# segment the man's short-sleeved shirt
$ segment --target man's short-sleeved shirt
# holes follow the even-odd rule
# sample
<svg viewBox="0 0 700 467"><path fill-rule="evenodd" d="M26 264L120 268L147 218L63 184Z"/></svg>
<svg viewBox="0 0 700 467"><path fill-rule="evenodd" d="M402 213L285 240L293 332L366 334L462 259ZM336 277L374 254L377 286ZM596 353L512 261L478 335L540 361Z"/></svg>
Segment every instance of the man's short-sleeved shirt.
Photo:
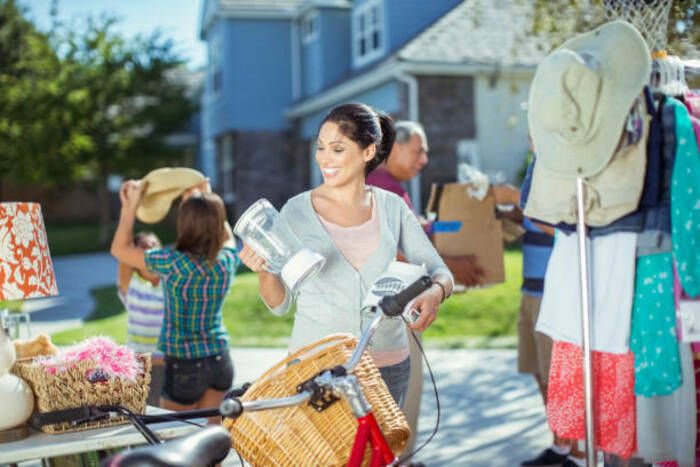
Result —
<svg viewBox="0 0 700 467"><path fill-rule="evenodd" d="M396 194L404 200L412 211L413 210L413 206L407 191L397 179L383 167L378 167L369 174L366 178L366 184L378 187Z"/></svg>
<svg viewBox="0 0 700 467"><path fill-rule="evenodd" d="M158 349L170 356L189 359L216 355L228 349L229 339L222 320L223 301L232 283L239 260L235 249L223 248L218 255L214 264L209 264L204 258L198 258L170 247L147 250L145 256L146 268L161 277L165 301L165 312L162 330L158 342Z"/></svg>

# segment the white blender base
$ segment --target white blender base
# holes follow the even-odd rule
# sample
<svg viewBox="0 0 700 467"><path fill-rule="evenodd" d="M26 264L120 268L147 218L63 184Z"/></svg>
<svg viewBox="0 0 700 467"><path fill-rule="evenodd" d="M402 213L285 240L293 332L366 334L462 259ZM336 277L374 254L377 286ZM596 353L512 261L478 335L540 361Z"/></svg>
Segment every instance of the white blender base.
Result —
<svg viewBox="0 0 700 467"><path fill-rule="evenodd" d="M294 291L308 278L316 274L323 266L325 262L325 258L319 254L307 249L302 249L295 254L283 267L280 274L281 278L290 290Z"/></svg>

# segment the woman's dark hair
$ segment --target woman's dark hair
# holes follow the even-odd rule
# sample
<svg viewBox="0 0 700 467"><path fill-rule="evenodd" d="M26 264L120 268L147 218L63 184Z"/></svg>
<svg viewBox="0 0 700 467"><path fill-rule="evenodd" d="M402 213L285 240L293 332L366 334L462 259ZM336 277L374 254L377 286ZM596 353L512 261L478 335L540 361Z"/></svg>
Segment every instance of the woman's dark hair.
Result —
<svg viewBox="0 0 700 467"><path fill-rule="evenodd" d="M224 204L221 198L213 193L204 193L192 196L180 204L177 219L177 238L175 244L177 250L196 256L205 258L210 264L214 262L223 245L226 234L224 225L226 218Z"/></svg>
<svg viewBox="0 0 700 467"><path fill-rule="evenodd" d="M357 144L362 150L373 144L377 145L374 158L367 163L365 169L366 176L388 158L395 140L396 134L393 122L390 116L361 103L350 103L335 107L329 112L320 124L319 129L325 122L332 122L337 124L342 134Z"/></svg>

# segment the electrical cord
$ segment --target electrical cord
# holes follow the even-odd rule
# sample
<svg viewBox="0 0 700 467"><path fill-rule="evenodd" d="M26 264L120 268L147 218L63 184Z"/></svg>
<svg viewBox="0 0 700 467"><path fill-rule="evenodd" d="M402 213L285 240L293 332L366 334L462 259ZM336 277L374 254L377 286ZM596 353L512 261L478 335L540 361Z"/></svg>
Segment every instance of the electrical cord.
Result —
<svg viewBox="0 0 700 467"><path fill-rule="evenodd" d="M189 420L180 418L172 417L165 415L158 414L158 417L161 418L165 421L181 422L184 423L199 427L200 428L204 428L208 425L200 423L199 423ZM135 415L135 417L139 417L139 415Z"/></svg>
<svg viewBox="0 0 700 467"><path fill-rule="evenodd" d="M403 464L408 460L412 458L426 446L430 443L437 433L439 427L441 415L441 410L438 392L435 379L434 374L428 360L420 341L412 329L410 333L420 351L422 357L422 361L426 363L433 387L435 397L437 417L433 431L426 441L420 446L407 455L399 459L399 464ZM406 324L410 323L402 315L402 318Z"/></svg>
<svg viewBox="0 0 700 467"><path fill-rule="evenodd" d="M231 437L232 442L231 445L232 445L231 450L232 450L237 454L241 467L245 467L246 465L244 462L244 461L241 454L233 447L233 434Z"/></svg>

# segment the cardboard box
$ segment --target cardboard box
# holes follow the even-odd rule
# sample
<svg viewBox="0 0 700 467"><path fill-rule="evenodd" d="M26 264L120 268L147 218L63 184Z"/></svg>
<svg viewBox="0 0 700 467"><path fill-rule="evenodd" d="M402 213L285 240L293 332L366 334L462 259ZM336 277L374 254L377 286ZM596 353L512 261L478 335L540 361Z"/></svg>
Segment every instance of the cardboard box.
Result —
<svg viewBox="0 0 700 467"><path fill-rule="evenodd" d="M501 221L496 218L494 197L490 193L481 201L469 195L470 184L450 183L441 185L433 184L426 212L436 214L433 232L433 242L437 250L444 258L474 255L477 259L478 264L484 271L482 285L502 283L505 279L503 256L503 234ZM464 276L458 269L458 261L446 261L457 279Z"/></svg>

